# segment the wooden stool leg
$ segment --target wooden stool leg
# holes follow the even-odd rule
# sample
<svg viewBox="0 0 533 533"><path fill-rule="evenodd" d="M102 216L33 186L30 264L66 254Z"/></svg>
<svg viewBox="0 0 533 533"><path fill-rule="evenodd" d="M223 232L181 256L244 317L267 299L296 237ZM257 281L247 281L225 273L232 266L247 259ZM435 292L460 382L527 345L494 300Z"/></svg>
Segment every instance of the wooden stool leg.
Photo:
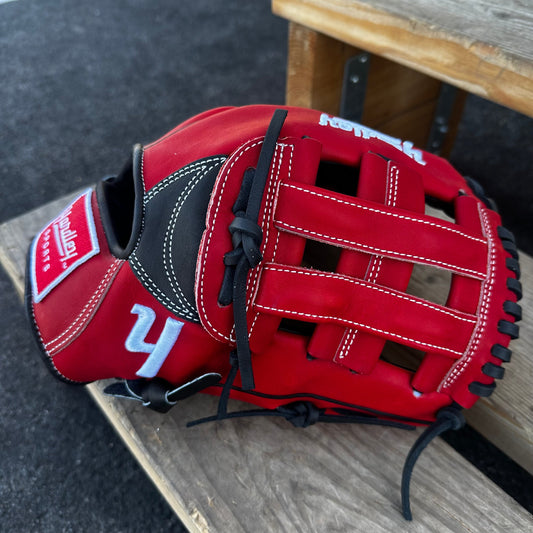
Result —
<svg viewBox="0 0 533 533"><path fill-rule="evenodd" d="M289 41L286 94L286 105L314 108L338 116L341 96L344 65L347 59L354 54L355 49L341 42L309 29L296 23L290 22L289 27Z"/></svg>
<svg viewBox="0 0 533 533"><path fill-rule="evenodd" d="M376 55L371 55L366 92L361 122L384 133L411 141L420 147L426 148L442 85L440 81ZM344 67L347 60L362 51L291 21L289 28L289 43L286 97L287 104L318 109L334 115L339 115ZM439 153L447 157L451 150L466 97L465 91L457 90L452 110L448 117L447 132Z"/></svg>

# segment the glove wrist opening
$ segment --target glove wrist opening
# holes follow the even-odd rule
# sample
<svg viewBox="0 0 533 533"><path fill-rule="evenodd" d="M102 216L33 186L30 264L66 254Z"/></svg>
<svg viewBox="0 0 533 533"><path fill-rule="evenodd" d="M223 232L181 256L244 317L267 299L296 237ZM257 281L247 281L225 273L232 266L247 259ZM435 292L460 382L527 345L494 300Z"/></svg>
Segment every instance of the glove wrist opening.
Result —
<svg viewBox="0 0 533 533"><path fill-rule="evenodd" d="M141 228L143 206L142 159L142 147L138 143L133 150L133 156L118 175L105 178L97 184L96 191L100 214L109 249L114 256L120 259L127 259L136 245Z"/></svg>

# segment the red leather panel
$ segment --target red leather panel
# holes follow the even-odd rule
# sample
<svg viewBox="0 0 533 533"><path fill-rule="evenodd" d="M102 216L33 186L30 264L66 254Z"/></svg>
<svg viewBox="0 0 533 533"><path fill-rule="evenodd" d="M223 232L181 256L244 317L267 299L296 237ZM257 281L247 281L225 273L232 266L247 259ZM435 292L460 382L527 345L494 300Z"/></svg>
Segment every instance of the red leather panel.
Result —
<svg viewBox="0 0 533 533"><path fill-rule="evenodd" d="M369 152L362 157L358 191L358 197L383 204L400 207L416 212L425 212L424 193L420 176L409 168L388 160ZM371 372L382 352L385 342L384 338L357 329L343 328L329 324L319 324L315 330L309 346L309 353L315 357L333 360L359 373L366 374ZM336 272L360 278L373 283L403 291L407 288L412 271L412 264L379 256L372 256L345 249L342 252ZM366 259L363 270L360 265L362 255Z"/></svg>
<svg viewBox="0 0 533 533"><path fill-rule="evenodd" d="M228 342L233 342L233 310L231 305L223 307L218 304L218 295L222 282L224 270L223 255L233 249L228 228L234 217L232 208L238 195L245 170L256 165L262 143L261 137L244 145L226 161L217 180L208 213L205 232L201 244L198 258L196 291L198 311L203 325L215 338ZM320 145L312 139L296 139L290 138L278 143L276 152L263 199L262 215L259 222L263 232L261 251L264 263L273 260L291 264L301 264L305 243L303 239L278 231L273 224L273 218L280 180L303 184L315 178L320 157ZM247 284L248 304L248 322L251 346L254 351L262 350L278 327L279 320L268 316L263 320L258 320L258 310L253 308L251 304L254 299L261 273L261 267L250 271Z"/></svg>
<svg viewBox="0 0 533 533"><path fill-rule="evenodd" d="M481 281L456 274L453 274L446 306L471 314L476 314L481 292ZM421 392L429 392L437 389L439 385L451 368L451 362L448 358L432 353L427 353L413 378L412 384L413 388ZM474 198L467 196L459 196L455 203L455 209L456 223L478 234L482 234L482 227L478 209L478 203Z"/></svg>
<svg viewBox="0 0 533 533"><path fill-rule="evenodd" d="M84 333L53 356L54 365L63 374L74 380L87 381L121 376L127 379L138 379L136 373L147 359L148 353L133 353L126 350L124 344L138 317L130 312L136 303L150 308L155 312L156 318L145 339L146 343L155 343L161 334L166 320L174 316L144 289L131 270L130 266L126 263L122 267L102 301L85 326ZM225 357L215 357L222 346L214 340L197 324L185 322L177 341L158 374L160 377L182 383L199 375L206 367L213 371L223 371L228 364ZM113 327L113 335L104 335L110 323Z"/></svg>
<svg viewBox="0 0 533 533"><path fill-rule="evenodd" d="M495 212L478 205L484 230L489 242L489 273L487 279L483 284L477 311L478 320L467 351L452 367L441 383L437 390L450 394L453 399L465 408L471 407L478 398L468 390L468 385L475 381L487 384L493 383L493 379L485 375L482 371L483 365L488 361L498 365L502 362L491 355L492 344L498 343L507 347L509 343L509 336L498 332L498 321L503 320L514 322L514 318L504 312L503 305L505 300L516 301L516 295L506 287L507 278L516 276L506 267L505 259L510 256L503 250L502 244L497 235L497 227L502 224L499 215Z"/></svg>
<svg viewBox="0 0 533 533"><path fill-rule="evenodd" d="M269 409L301 399L309 400L319 407L337 407L352 408L356 405L396 415L429 421L433 420L436 411L450 402L448 395L435 392L419 397L413 393L410 382L412 373L379 360L371 375L364 376L348 372L345 367L328 361L307 359L307 338L283 332L277 332L266 352L254 357L254 366L257 394L234 390L231 394L232 398L247 401ZM326 401L333 396L338 402ZM219 394L219 389L214 389L212 393ZM239 376L237 376L236 385L240 384ZM329 380L323 379L326 374Z"/></svg>
<svg viewBox="0 0 533 533"><path fill-rule="evenodd" d="M496 332L500 320L514 321L503 309L505 300L516 301L516 295L506 287L506 279L513 276L505 262L508 257L496 233L501 218L475 198L462 177L446 161L405 142L342 119L308 109L285 108L289 111L276 145L263 197L258 223L263 233L261 245L262 262L250 271L247 282L247 322L256 388L246 393L239 390L239 373L231 395L270 409L297 399L308 399L320 407L366 408L427 421L433 420L438 409L454 401L467 408L478 398L467 389L472 382L493 383L482 371L485 362L502 363L490 353L493 344L509 345L509 335ZM235 218L232 210L247 169L255 167L274 108L270 106L212 109L183 123L143 150L142 179L147 192L168 176L198 159L223 155L227 157L217 177L206 214L206 224L196 264L195 295L201 325L185 321L156 375L178 385L205 372L219 372L226 378L233 341L233 305L223 307L217 302L224 274L224 255L233 249L229 226ZM114 258L108 249L93 194L94 235L99 245L84 252L84 263L43 277L32 307L42 344L60 373L73 380L86 381L118 376L133 379L150 354L130 351L125 344L140 318L132 311L135 305L150 309L155 318L143 342L148 346L158 343L168 322L177 318L141 285L127 262ZM452 281L446 307L405 294L414 262L452 271ZM357 198L319 188L315 181L332 162L360 170ZM343 249L335 273L302 268L306 240L317 240ZM390 364L379 358L386 339L427 352L416 374ZM441 221L423 213L424 194L456 205L456 222ZM282 316L319 324L311 337L278 331ZM45 254L46 239L41 240L38 250ZM210 390L219 395L220 386Z"/></svg>
<svg viewBox="0 0 533 533"><path fill-rule="evenodd" d="M355 198L347 200L344 196L315 187L283 183L274 222L278 228L313 239L361 251L412 262L431 265L482 280L486 274L486 253L487 247L485 239L446 221L437 222L432 217L414 214L397 208L382 206L370 201Z"/></svg>
<svg viewBox="0 0 533 533"><path fill-rule="evenodd" d="M328 322L360 329L423 350L428 350L457 359L464 353L477 318L400 292L346 276L281 265L269 264L264 267L256 304L259 309L273 314L317 323ZM383 311L394 309L394 313Z"/></svg>

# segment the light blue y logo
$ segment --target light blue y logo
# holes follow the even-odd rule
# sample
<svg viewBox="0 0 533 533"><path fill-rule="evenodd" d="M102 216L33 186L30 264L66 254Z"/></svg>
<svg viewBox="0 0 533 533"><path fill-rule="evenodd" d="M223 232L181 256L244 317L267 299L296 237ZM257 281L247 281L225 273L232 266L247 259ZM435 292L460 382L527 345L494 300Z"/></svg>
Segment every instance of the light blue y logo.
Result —
<svg viewBox="0 0 533 533"><path fill-rule="evenodd" d="M155 344L145 342L146 337L153 325L156 317L154 310L148 307L135 303L130 312L138 315L137 321L132 329L125 342L126 349L131 352L138 352L150 354L142 366L136 373L139 377L151 378L156 375L171 351L179 335L184 323L171 318L167 318L164 328L159 338Z"/></svg>

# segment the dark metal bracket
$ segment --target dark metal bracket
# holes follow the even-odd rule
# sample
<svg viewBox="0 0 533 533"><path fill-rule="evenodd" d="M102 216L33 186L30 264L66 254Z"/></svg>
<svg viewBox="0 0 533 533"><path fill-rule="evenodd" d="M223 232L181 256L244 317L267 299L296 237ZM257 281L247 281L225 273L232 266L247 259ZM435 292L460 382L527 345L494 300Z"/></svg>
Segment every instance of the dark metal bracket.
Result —
<svg viewBox="0 0 533 533"><path fill-rule="evenodd" d="M371 54L363 52L348 59L345 64L342 89L340 112L341 117L354 122L361 122L364 108ZM438 99L432 124L430 130L426 150L436 154L440 153L450 128L450 122L456 101L457 88L446 83L442 83Z"/></svg>
<svg viewBox="0 0 533 533"><path fill-rule="evenodd" d="M345 65L342 91L340 113L341 117L351 121L360 122L362 117L364 105L367 83L370 60L370 53L362 53L348 59Z"/></svg>
<svg viewBox="0 0 533 533"><path fill-rule="evenodd" d="M441 87L433 121L430 131L426 148L430 152L437 154L440 153L444 142L449 131L451 115L452 115L457 93L457 88L444 82Z"/></svg>

